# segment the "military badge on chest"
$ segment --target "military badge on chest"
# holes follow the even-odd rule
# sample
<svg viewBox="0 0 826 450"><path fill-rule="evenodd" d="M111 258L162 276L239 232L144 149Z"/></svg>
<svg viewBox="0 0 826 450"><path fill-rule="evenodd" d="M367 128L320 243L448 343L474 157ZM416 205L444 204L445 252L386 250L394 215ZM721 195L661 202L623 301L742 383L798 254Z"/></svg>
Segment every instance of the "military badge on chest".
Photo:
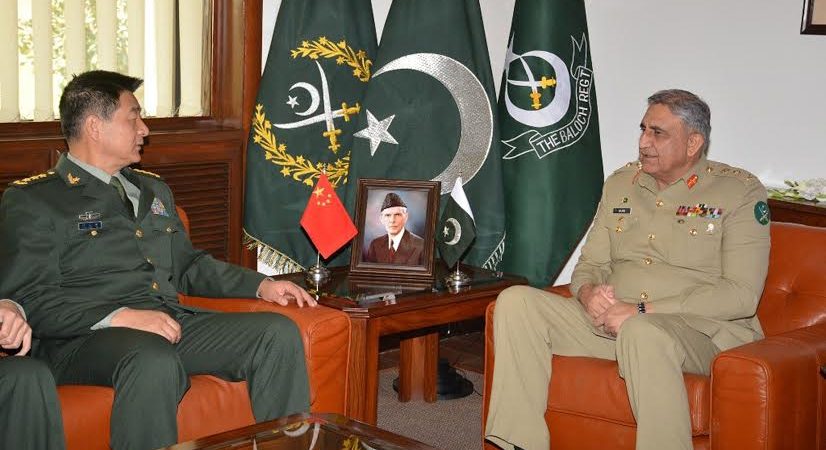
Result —
<svg viewBox="0 0 826 450"><path fill-rule="evenodd" d="M99 212L87 211L77 216L79 220L77 224L79 231L98 230L103 228L103 223L100 219L101 215Z"/></svg>

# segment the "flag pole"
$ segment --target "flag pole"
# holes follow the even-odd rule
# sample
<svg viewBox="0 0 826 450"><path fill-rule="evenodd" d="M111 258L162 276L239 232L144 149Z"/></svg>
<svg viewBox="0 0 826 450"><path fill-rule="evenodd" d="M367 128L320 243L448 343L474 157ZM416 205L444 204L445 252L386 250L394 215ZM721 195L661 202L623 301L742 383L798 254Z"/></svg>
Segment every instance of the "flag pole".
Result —
<svg viewBox="0 0 826 450"><path fill-rule="evenodd" d="M307 269L305 273L305 279L316 287L316 296L318 296L318 288L329 280L331 274L328 268L321 265L320 252L317 252L317 259L316 264Z"/></svg>

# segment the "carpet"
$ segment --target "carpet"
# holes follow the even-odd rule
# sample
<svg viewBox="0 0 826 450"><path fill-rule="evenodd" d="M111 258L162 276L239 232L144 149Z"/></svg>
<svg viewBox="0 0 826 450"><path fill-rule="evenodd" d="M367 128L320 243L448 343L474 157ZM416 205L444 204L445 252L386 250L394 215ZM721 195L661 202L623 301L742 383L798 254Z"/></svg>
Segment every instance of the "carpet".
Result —
<svg viewBox="0 0 826 450"><path fill-rule="evenodd" d="M421 401L399 402L397 394L392 387L392 382L398 375L398 370L394 368L379 371L378 414L378 427L419 441L434 447L445 450L477 450L481 448L481 418L483 379L481 374L468 371L458 371L474 384L474 392L465 398L428 403Z"/></svg>

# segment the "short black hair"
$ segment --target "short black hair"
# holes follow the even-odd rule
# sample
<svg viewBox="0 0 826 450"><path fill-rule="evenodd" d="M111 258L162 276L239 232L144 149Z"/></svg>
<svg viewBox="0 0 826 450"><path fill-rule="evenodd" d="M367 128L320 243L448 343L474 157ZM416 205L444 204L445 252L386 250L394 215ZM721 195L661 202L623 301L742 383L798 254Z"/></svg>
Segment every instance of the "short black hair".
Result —
<svg viewBox="0 0 826 450"><path fill-rule="evenodd" d="M60 99L59 105L61 128L66 140L71 141L79 137L81 132L82 123L89 114L94 114L108 120L118 107L120 95L125 91L134 92L144 83L142 79L104 70L94 70L75 75L64 89Z"/></svg>

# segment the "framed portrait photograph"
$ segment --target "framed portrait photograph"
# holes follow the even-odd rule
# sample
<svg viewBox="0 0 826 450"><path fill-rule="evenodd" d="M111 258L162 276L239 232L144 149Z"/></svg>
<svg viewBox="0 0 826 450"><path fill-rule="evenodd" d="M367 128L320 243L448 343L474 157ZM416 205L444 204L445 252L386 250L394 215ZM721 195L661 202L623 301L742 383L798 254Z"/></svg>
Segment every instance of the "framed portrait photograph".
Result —
<svg viewBox="0 0 826 450"><path fill-rule="evenodd" d="M826 0L804 0L803 11L803 15L801 29L801 34L815 34L826 35Z"/></svg>
<svg viewBox="0 0 826 450"><path fill-rule="evenodd" d="M376 179L359 179L356 203L356 225L359 232L352 245L350 271L350 278L375 281L414 282L426 282L433 279L434 265L434 236L438 210L440 182Z"/></svg>

